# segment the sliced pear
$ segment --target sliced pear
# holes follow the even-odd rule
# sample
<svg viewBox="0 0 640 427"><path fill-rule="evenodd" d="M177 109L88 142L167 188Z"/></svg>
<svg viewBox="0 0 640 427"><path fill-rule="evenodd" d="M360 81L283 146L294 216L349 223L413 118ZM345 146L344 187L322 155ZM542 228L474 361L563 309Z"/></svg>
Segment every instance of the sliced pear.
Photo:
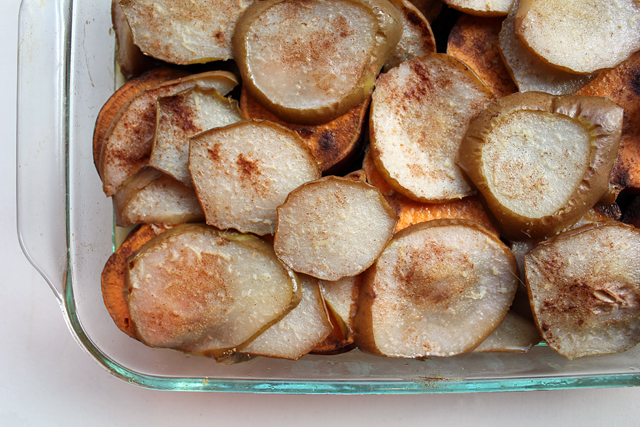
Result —
<svg viewBox="0 0 640 427"><path fill-rule="evenodd" d="M482 342L474 351L478 353L522 353L526 352L532 347L540 342L541 338L536 326L533 322L509 310L502 321L489 337Z"/></svg>
<svg viewBox="0 0 640 427"><path fill-rule="evenodd" d="M279 262L272 251L265 251L245 242L260 238L228 231L222 232L206 225L182 225L174 228L151 240L129 260L126 297L137 337L151 347L167 347L190 353L222 357L260 333L279 320L301 301L300 285L296 276Z"/></svg>
<svg viewBox="0 0 640 427"><path fill-rule="evenodd" d="M329 176L303 185L292 192L277 210L277 226L274 242L274 248L280 260L294 270L324 280L337 280L343 277L357 275L369 267L379 255L392 236L397 221L397 217L377 188L364 182L333 176Z"/></svg>
<svg viewBox="0 0 640 427"><path fill-rule="evenodd" d="M443 0L446 5L471 15L488 16L503 16L507 14L511 8L514 0Z"/></svg>
<svg viewBox="0 0 640 427"><path fill-rule="evenodd" d="M245 119L236 101L222 96L216 89L209 89L205 90L198 87L194 87L176 95L159 98L157 102L157 123L149 165L171 176L186 185L193 186L188 167L189 138L209 129L228 125Z"/></svg>
<svg viewBox="0 0 640 427"><path fill-rule="evenodd" d="M193 222L204 221L204 214L197 198L195 191L191 188L151 168L145 168L140 171L129 180L119 189L113 197L114 208L116 216L116 224L120 226L128 226L140 223L151 223L172 225Z"/></svg>
<svg viewBox="0 0 640 427"><path fill-rule="evenodd" d="M402 37L394 49L388 57L383 67L383 71L387 71L392 68L407 60L430 53L436 53L436 42L429 22L419 9L408 0L389 0L396 6L400 12L402 17Z"/></svg>
<svg viewBox="0 0 640 427"><path fill-rule="evenodd" d="M458 163L477 187L506 238L515 240L544 238L551 236L579 220L608 190L609 175L616 157L622 124L623 110L612 102L604 98L571 96L553 96L539 91L514 94L500 99L489 107L471 123L460 148Z"/></svg>
<svg viewBox="0 0 640 427"><path fill-rule="evenodd" d="M147 165L152 147L156 124L156 103L158 98L165 96L171 96L195 86L206 88L214 88L224 96L238 84L236 77L231 73L223 71L213 71L193 75L170 81L149 89L140 92L130 99L120 110L112 122L104 137L100 158L99 170L103 183L103 190L107 196L112 196L119 187L130 177L143 167Z"/></svg>
<svg viewBox="0 0 640 427"><path fill-rule="evenodd" d="M308 353L320 342L327 337L333 328L330 322L325 304L322 297L317 279L301 275L302 299L298 305L294 308L283 318L263 332L253 340L239 349L240 352L257 356L263 356L280 358L292 360L296 360Z"/></svg>
<svg viewBox="0 0 640 427"><path fill-rule="evenodd" d="M399 11L387 0L313 0L302 2L278 0L268 0L254 3L241 18L233 37L234 54L244 83L251 96L283 120L303 124L322 124L334 119L362 103L370 95L377 74L402 35L402 23Z"/></svg>
<svg viewBox="0 0 640 427"><path fill-rule="evenodd" d="M320 286L323 297L328 307L332 312L339 326L344 337L348 339L353 335L353 328L357 307L357 303L361 282L361 275L346 277L336 281L330 281L320 280Z"/></svg>
<svg viewBox="0 0 640 427"><path fill-rule="evenodd" d="M614 188L614 193L626 188L634 192L640 192L640 51L614 69L603 72L595 79L575 93L590 96L604 96L609 98L625 109L625 114L618 156L611 178L611 182Z"/></svg>
<svg viewBox="0 0 640 427"><path fill-rule="evenodd" d="M563 233L539 245L525 255L525 269L532 307L540 333L550 347L569 359L590 355L622 352L640 343L640 239L640 230L625 224L611 222L606 224L589 226Z"/></svg>
<svg viewBox="0 0 640 427"><path fill-rule="evenodd" d="M132 31L135 43L147 55L173 64L189 64L232 59L231 39L238 20L253 0L200 0L196 1L186 0L119 0Z"/></svg>
<svg viewBox="0 0 640 427"><path fill-rule="evenodd" d="M207 223L222 229L232 228L244 232L251 232L259 235L274 234L276 226L276 208L283 204L288 194L302 184L320 178L320 171L308 148L295 132L276 124L266 121L249 120L219 128L215 128L191 138L189 154L189 168L198 197L205 212Z"/></svg>
<svg viewBox="0 0 640 427"><path fill-rule="evenodd" d="M636 0L603 1L599 0L520 0L515 19L515 31L528 48L545 61L557 67L571 72L588 74L614 67L626 59L634 52L640 49L640 3Z"/></svg>
<svg viewBox="0 0 640 427"><path fill-rule="evenodd" d="M133 34L118 0L112 0L112 6L111 11L113 28L115 33L116 41L116 63L118 64L120 71L127 80L140 75L158 66L159 61L149 56L143 54L140 49L133 41Z"/></svg>
<svg viewBox="0 0 640 427"><path fill-rule="evenodd" d="M512 302L517 286L517 266L512 254L500 239L473 222L461 220L436 220L415 225L398 232L374 265L365 273L359 299L355 327L355 336L359 349L375 354L392 357L419 358L430 356L450 356L471 351L489 336L502 320Z"/></svg>
<svg viewBox="0 0 640 427"><path fill-rule="evenodd" d="M459 61L445 54L431 54L407 61L378 78L373 96L370 117L370 129L371 149L376 165L388 183L397 191L412 199L425 202L443 202L462 198L475 192L455 163L460 143L471 118L480 113L493 98L491 93L469 68Z"/></svg>
<svg viewBox="0 0 640 427"><path fill-rule="evenodd" d="M499 33L502 27L503 17L489 18L463 14L456 22L449 34L447 45L447 53L463 62L472 69L497 98L517 92L518 90L505 65L498 44Z"/></svg>
<svg viewBox="0 0 640 427"><path fill-rule="evenodd" d="M562 70L550 65L531 52L517 36L515 30L515 20L517 8L519 1L515 0L514 6L503 22L499 37L499 47L510 74L521 92L530 91L540 91L557 95L572 94L594 78L596 74L581 75Z"/></svg>
<svg viewBox="0 0 640 427"><path fill-rule="evenodd" d="M350 169L354 160L360 153L362 149L362 131L365 123L370 102L370 97L351 110L335 119L321 125L302 125L283 121L252 98L243 86L241 93L240 102L241 109L247 118L267 120L280 124L295 131L304 141L308 145L322 172L327 175L340 174Z"/></svg>

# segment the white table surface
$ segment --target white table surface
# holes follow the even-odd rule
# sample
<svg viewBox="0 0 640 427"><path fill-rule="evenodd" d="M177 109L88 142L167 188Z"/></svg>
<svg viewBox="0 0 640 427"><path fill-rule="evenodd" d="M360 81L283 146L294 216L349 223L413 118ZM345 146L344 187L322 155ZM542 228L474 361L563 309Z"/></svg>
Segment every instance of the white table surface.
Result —
<svg viewBox="0 0 640 427"><path fill-rule="evenodd" d="M537 425L600 425L613 426L640 425L640 388L627 388L475 394L387 396L289 396L201 393L159 392L139 388L112 377L79 348L68 331L56 301L44 281L30 265L20 250L16 232L15 173L16 69L18 0L0 0L0 74L2 86L0 101L0 143L4 153L0 157L0 241L0 329L0 426L28 426L83 425L100 426L129 425L252 425L360 425L364 422L369 425L442 425Z"/></svg>

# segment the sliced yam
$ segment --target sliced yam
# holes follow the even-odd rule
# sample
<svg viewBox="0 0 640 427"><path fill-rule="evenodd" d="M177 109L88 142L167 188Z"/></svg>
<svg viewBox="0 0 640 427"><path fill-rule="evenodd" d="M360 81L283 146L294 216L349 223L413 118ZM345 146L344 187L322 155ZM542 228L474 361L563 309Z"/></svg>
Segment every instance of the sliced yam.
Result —
<svg viewBox="0 0 640 427"><path fill-rule="evenodd" d="M245 86L250 95L269 110L285 121L304 124L322 124L339 117L363 102L372 91L376 76L403 33L400 12L387 0L312 0L301 2L278 0L268 0L254 3L241 18L233 38L234 54Z"/></svg>
<svg viewBox="0 0 640 427"><path fill-rule="evenodd" d="M378 188L385 197L397 194L393 187L388 183L386 181L383 175L376 166L371 150L371 146L368 146L365 152L363 163L363 169L368 183Z"/></svg>
<svg viewBox="0 0 640 427"><path fill-rule="evenodd" d="M132 231L116 251L111 255L106 263L101 276L101 286L104 303L109 313L117 327L131 337L136 338L135 329L131 320L128 306L124 295L125 279L127 268L127 259L132 256L145 244L154 237L167 230L166 226L150 224L144 224Z"/></svg>
<svg viewBox="0 0 640 427"><path fill-rule="evenodd" d="M390 0L400 11L402 19L402 36L394 49L388 57L383 67L383 71L387 71L392 68L407 60L430 53L436 53L436 42L429 22L419 9L408 0Z"/></svg>
<svg viewBox="0 0 640 427"><path fill-rule="evenodd" d="M456 22L449 34L447 46L447 53L463 62L476 73L481 80L492 92L497 98L517 92L517 88L503 61L498 43L499 34L502 27L503 18L499 17L493 18L479 17L471 15L463 14Z"/></svg>
<svg viewBox="0 0 640 427"><path fill-rule="evenodd" d="M371 151L376 165L388 183L398 192L412 199L425 202L443 202L462 198L475 192L455 163L462 137L471 119L482 111L493 98L492 94L468 67L456 59L444 54L431 54L407 61L378 78L373 96L370 117L370 129Z"/></svg>
<svg viewBox="0 0 640 427"><path fill-rule="evenodd" d="M121 6L119 0L112 0L112 6L111 11L113 28L115 33L116 41L116 62L125 79L129 79L138 76L158 66L158 61L153 58L143 54L138 46L134 42L132 33Z"/></svg>
<svg viewBox="0 0 640 427"><path fill-rule="evenodd" d="M317 165L307 146L294 131L267 121L248 120L220 128L215 128L191 138L189 154L189 166L195 189L206 216L207 223L222 229L232 228L244 232L251 232L259 235L274 234L276 226L276 208L282 204L290 192L304 183L319 178L321 174Z"/></svg>
<svg viewBox="0 0 640 427"><path fill-rule="evenodd" d="M370 97L360 104L337 118L326 123L317 125L302 125L283 121L251 97L243 86L240 99L240 107L247 118L267 120L280 124L297 132L310 149L322 172L326 174L338 174L348 169L351 165L353 159L361 152L361 138L366 116L370 102Z"/></svg>
<svg viewBox="0 0 640 427"><path fill-rule="evenodd" d="M621 223L607 223L582 228L561 234L539 245L525 255L525 271L533 310L537 326L543 338L552 349L569 359L590 355L622 352L640 343L640 240L640 230Z"/></svg>
<svg viewBox="0 0 640 427"><path fill-rule="evenodd" d="M518 36L529 49L549 64L571 72L588 74L615 67L640 48L640 4L635 0L606 1L596 0L520 0L515 17L515 30Z"/></svg>
<svg viewBox="0 0 640 427"><path fill-rule="evenodd" d="M563 70L548 64L528 49L515 33L515 22L518 0L515 0L514 6L503 22L499 37L499 46L509 73L512 77L521 92L530 91L540 91L558 95L574 93L594 78L597 74L577 74Z"/></svg>
<svg viewBox="0 0 640 427"><path fill-rule="evenodd" d="M622 124L623 110L612 102L604 98L576 96L555 96L540 92L524 92L500 98L470 124L461 146L458 162L477 188L495 218L503 236L513 240L548 238L577 221L608 191L609 176L616 157Z"/></svg>
<svg viewBox="0 0 640 427"><path fill-rule="evenodd" d="M117 225L124 227L140 223L151 223L172 225L186 223L204 221L205 216L193 188L187 186L151 168L145 168L140 171L124 184L113 197L113 201Z"/></svg>
<svg viewBox="0 0 640 427"><path fill-rule="evenodd" d="M233 74L223 71L212 71L193 75L170 81L154 87L143 90L131 98L120 110L112 122L104 137L99 164L99 170L103 183L103 190L107 196L112 196L115 192L125 181L148 163L152 147L156 124L156 103L158 98L174 95L195 86L203 88L214 88L224 96L239 83Z"/></svg>
<svg viewBox="0 0 640 427"><path fill-rule="evenodd" d="M104 138L112 122L118 115L121 109L137 94L143 90L160 85L165 82L183 77L189 74L184 71L165 68L157 68L146 73L140 77L131 79L122 86L108 99L99 112L94 129L93 140L93 156L96 167L99 168L100 164L100 159Z"/></svg>
<svg viewBox="0 0 640 427"><path fill-rule="evenodd" d="M471 351L489 336L502 320L512 302L517 286L517 266L512 254L500 239L473 222L461 220L436 220L415 225L397 233L378 260L364 275L355 323L355 337L359 349L371 353L391 357L420 358L431 356L450 356Z"/></svg>
<svg viewBox="0 0 640 427"><path fill-rule="evenodd" d="M119 0L132 31L135 43L147 55L173 64L188 64L208 62L215 60L227 60L233 58L231 39L238 20L253 0L200 0L196 2L189 0Z"/></svg>
<svg viewBox="0 0 640 427"><path fill-rule="evenodd" d="M532 347L540 342L541 338L536 326L532 321L518 315L511 311L508 311L505 317L499 325L488 338L483 341L474 351L477 353L522 353L526 352Z"/></svg>
<svg viewBox="0 0 640 427"><path fill-rule="evenodd" d="M169 175L186 185L193 186L188 167L189 138L209 129L224 126L243 120L244 117L238 106L237 101L223 96L215 89L202 89L198 87L194 87L176 95L159 98L157 102L157 122L149 165Z"/></svg>
<svg viewBox="0 0 640 427"><path fill-rule="evenodd" d="M128 263L126 297L138 339L152 347L173 348L187 353L218 357L229 355L235 348L254 338L283 317L300 302L301 290L297 277L279 262L272 251L264 251L246 241L260 237L219 230L205 225L182 225L174 228L148 242Z"/></svg>
<svg viewBox="0 0 640 427"><path fill-rule="evenodd" d="M239 351L251 355L272 357L292 360L296 360L308 353L329 335L333 328L330 322L326 308L317 279L301 275L302 301L284 317L247 344L240 347Z"/></svg>
<svg viewBox="0 0 640 427"><path fill-rule="evenodd" d="M284 203L277 208L277 227L274 242L274 248L280 260L295 271L324 280L336 280L348 276L354 276L364 271L374 262L392 236L397 221L397 217L378 189L364 182L333 176L329 176L303 185L291 192Z"/></svg>
<svg viewBox="0 0 640 427"><path fill-rule="evenodd" d="M576 93L580 95L608 97L624 109L624 119L618 157L612 173L611 182L619 190L626 188L636 192L640 191L640 52L637 52L630 58L613 69L604 72Z"/></svg>
<svg viewBox="0 0 640 427"><path fill-rule="evenodd" d="M425 18L431 23L438 17L442 9L443 5L441 0L411 0L411 3L418 8Z"/></svg>
<svg viewBox="0 0 640 427"><path fill-rule="evenodd" d="M486 16L490 17L497 16L503 16L507 14L511 8L514 0L443 0L444 3L451 7L471 15Z"/></svg>
<svg viewBox="0 0 640 427"><path fill-rule="evenodd" d="M320 280L320 286L323 297L329 310L333 313L334 317L340 328L344 337L348 338L352 337L358 298L361 282L361 275L345 277L336 281L330 281Z"/></svg>

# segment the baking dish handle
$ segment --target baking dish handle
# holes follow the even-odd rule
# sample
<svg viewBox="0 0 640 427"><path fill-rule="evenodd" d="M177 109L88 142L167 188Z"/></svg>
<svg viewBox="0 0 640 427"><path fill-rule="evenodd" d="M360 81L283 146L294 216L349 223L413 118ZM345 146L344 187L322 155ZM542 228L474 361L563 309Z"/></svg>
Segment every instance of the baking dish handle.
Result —
<svg viewBox="0 0 640 427"><path fill-rule="evenodd" d="M67 99L64 95L67 84L65 75L68 64L66 51L71 9L69 0L23 0L20 9L19 24L17 118L17 221L18 237L24 254L49 284L61 304L68 263L67 218L66 148L68 119Z"/></svg>

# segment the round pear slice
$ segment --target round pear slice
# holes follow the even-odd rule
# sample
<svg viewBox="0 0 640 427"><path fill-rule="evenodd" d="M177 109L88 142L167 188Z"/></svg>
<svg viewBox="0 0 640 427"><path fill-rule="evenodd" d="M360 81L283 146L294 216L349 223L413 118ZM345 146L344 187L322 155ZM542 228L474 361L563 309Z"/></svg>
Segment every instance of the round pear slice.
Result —
<svg viewBox="0 0 640 427"><path fill-rule="evenodd" d="M402 21L399 11L387 0L313 0L305 1L267 0L254 3L240 19L233 37L234 55L248 93L264 106L285 121L307 124L321 124L334 119L362 103L372 91L375 78L388 56L400 39L402 32Z"/></svg>
<svg viewBox="0 0 640 427"><path fill-rule="evenodd" d="M379 255L392 236L397 222L397 217L378 189L362 181L332 176L328 176L301 186L291 193L286 200L277 210L277 226L274 242L274 248L280 260L295 271L321 279L334 281L343 277L357 275L369 267Z"/></svg>
<svg viewBox="0 0 640 427"><path fill-rule="evenodd" d="M444 3L451 7L471 15L488 16L503 16L507 14L511 8L514 0L443 0Z"/></svg>
<svg viewBox="0 0 640 427"><path fill-rule="evenodd" d="M590 355L622 352L640 343L640 249L640 230L622 223L610 222L605 224L590 226L563 233L539 245L525 255L525 270L532 308L538 328L548 345L560 354L570 359Z"/></svg>
<svg viewBox="0 0 640 427"><path fill-rule="evenodd" d="M467 66L458 60L444 54L431 54L407 61L378 78L372 98L370 118L370 130L371 150L376 165L386 180L395 190L412 199L424 202L444 202L462 198L475 192L455 163L459 147L470 120L484 109L493 99L492 93Z"/></svg>
<svg viewBox="0 0 640 427"><path fill-rule="evenodd" d="M522 353L526 352L532 347L540 342L541 338L537 328L533 321L522 317L510 310L506 315L500 324L487 339L482 342L474 351L477 353Z"/></svg>
<svg viewBox="0 0 640 427"><path fill-rule="evenodd" d="M614 67L625 60L634 52L640 49L640 3L636 0L603 1L599 0L520 0L515 18L515 31L528 48L545 61L552 65L570 72L588 74Z"/></svg>
<svg viewBox="0 0 640 427"><path fill-rule="evenodd" d="M210 130L191 138L189 153L189 168L195 189L206 216L207 223L222 229L232 228L244 232L251 232L259 235L274 234L276 226L276 208L282 204L290 192L304 183L320 178L320 170L308 147L294 131L267 121L248 120Z"/></svg>
<svg viewBox="0 0 640 427"><path fill-rule="evenodd" d="M610 174L617 155L624 111L614 103L604 98L573 96L555 96L539 92L527 92L514 94L500 99L489 107L471 123L460 148L458 163L477 187L506 238L515 240L547 238L579 220L608 190Z"/></svg>
<svg viewBox="0 0 640 427"><path fill-rule="evenodd" d="M518 283L516 261L506 245L497 237L474 222L462 220L435 220L414 225L397 233L374 265L365 273L361 289L355 326L355 337L360 350L389 357L421 358L429 356L450 356L471 351L489 336L503 319L513 299Z"/></svg>
<svg viewBox="0 0 640 427"><path fill-rule="evenodd" d="M149 241L129 260L126 293L130 314L138 338L148 346L171 348L194 354L221 356L253 338L280 319L300 302L301 294L297 276L279 262L268 245L250 243L261 238L227 231L223 232L207 225L182 225L174 228Z"/></svg>
<svg viewBox="0 0 640 427"><path fill-rule="evenodd" d="M128 226L140 223L151 223L172 225L193 222L204 221L204 215L194 190L178 181L151 168L144 168L125 183L116 193L113 197L113 201L117 226Z"/></svg>
<svg viewBox="0 0 640 427"><path fill-rule="evenodd" d="M245 10L255 0L119 0L132 32L135 44L147 55L173 64L188 64L233 59L231 40L237 21Z"/></svg>
<svg viewBox="0 0 640 427"><path fill-rule="evenodd" d="M510 74L521 92L530 91L540 91L558 95L574 93L594 78L595 74L586 75L569 72L550 65L531 52L517 36L515 30L515 20L517 8L519 1L515 0L514 6L503 22L499 37L499 47Z"/></svg>
<svg viewBox="0 0 640 427"><path fill-rule="evenodd" d="M149 165L171 176L186 185L193 186L188 167L189 138L209 129L224 126L241 121L244 117L238 106L237 101L223 96L215 89L204 90L198 87L194 87L176 95L159 98L157 102L157 123Z"/></svg>
<svg viewBox="0 0 640 427"><path fill-rule="evenodd" d="M302 290L302 299L298 305L289 312L286 316L263 332L253 340L239 349L240 352L251 355L272 357L292 360L296 360L308 353L329 335L333 328L330 322L325 304L322 297L317 279L303 275L300 277Z"/></svg>

